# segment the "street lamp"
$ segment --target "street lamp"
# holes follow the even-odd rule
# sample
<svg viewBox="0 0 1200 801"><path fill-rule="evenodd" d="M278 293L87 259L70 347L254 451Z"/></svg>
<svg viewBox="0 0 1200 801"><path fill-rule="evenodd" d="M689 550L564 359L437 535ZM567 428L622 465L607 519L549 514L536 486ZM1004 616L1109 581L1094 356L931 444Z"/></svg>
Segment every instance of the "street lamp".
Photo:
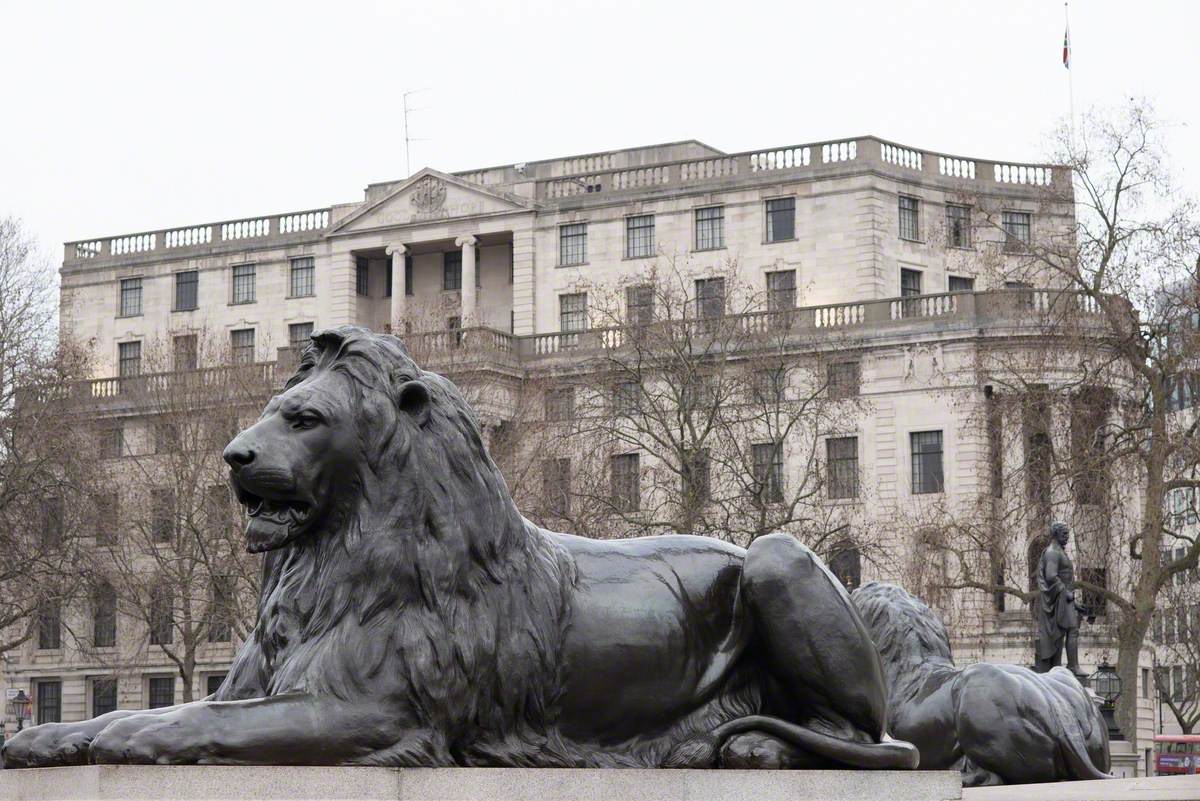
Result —
<svg viewBox="0 0 1200 801"><path fill-rule="evenodd" d="M23 721L29 714L31 710L32 701L22 688L13 697L10 702L13 712L17 719L17 731L21 731L23 727Z"/></svg>
<svg viewBox="0 0 1200 801"><path fill-rule="evenodd" d="M1115 721L1115 701L1120 697L1122 689L1122 681L1116 670L1104 660L1097 669L1088 679L1089 686L1103 702L1101 710L1108 727L1110 740L1123 740L1124 737Z"/></svg>

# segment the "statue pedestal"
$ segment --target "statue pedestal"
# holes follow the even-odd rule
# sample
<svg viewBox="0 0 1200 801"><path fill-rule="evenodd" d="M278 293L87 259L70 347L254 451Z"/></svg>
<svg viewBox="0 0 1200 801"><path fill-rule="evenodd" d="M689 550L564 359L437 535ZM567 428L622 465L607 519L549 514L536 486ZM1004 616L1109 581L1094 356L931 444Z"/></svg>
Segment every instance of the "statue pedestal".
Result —
<svg viewBox="0 0 1200 801"><path fill-rule="evenodd" d="M536 769L498 768L404 769L357 767L87 766L77 767L0 771L0 797L9 801L47 801L51 799L175 799L357 799L385 801L736 801L809 801L954 801L962 798L959 772L658 770L626 769Z"/></svg>

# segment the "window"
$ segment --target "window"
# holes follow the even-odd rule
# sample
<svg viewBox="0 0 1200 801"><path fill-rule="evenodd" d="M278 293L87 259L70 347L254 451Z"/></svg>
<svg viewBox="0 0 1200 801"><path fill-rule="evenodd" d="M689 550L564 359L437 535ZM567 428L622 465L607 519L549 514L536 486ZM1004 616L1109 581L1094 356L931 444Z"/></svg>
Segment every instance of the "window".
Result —
<svg viewBox="0 0 1200 801"><path fill-rule="evenodd" d="M634 285L626 288L627 322L632 325L641 326L652 324L654 318L654 312L655 298L653 285Z"/></svg>
<svg viewBox="0 0 1200 801"><path fill-rule="evenodd" d="M722 317L725 312L725 278L710 278L708 279L696 279L695 284L697 311L697 317L704 319L712 319Z"/></svg>
<svg viewBox="0 0 1200 801"><path fill-rule="evenodd" d="M116 615L117 599L115 589L107 582L102 582L94 587L92 595L93 629L93 645L99 648L116 646Z"/></svg>
<svg viewBox="0 0 1200 801"><path fill-rule="evenodd" d="M546 514L561 518L567 516L570 511L570 460L566 458L546 459L542 462L543 478L543 496Z"/></svg>
<svg viewBox="0 0 1200 801"><path fill-rule="evenodd" d="M560 331L567 333L584 331L587 327L587 293L572 293L559 295L560 307ZM575 344L573 340L570 344Z"/></svg>
<svg viewBox="0 0 1200 801"><path fill-rule="evenodd" d="M990 486L993 497L1003 497L1004 487L1003 410L995 393L990 391L986 396L986 429L988 445L988 455Z"/></svg>
<svg viewBox="0 0 1200 801"><path fill-rule="evenodd" d="M314 324L311 322L290 324L288 325L289 348L297 353L309 344L310 339L313 332Z"/></svg>
<svg viewBox="0 0 1200 801"><path fill-rule="evenodd" d="M714 207L700 208L695 210L695 250L701 250L724 248L724 206L718 206Z"/></svg>
<svg viewBox="0 0 1200 801"><path fill-rule="evenodd" d="M119 495L115 492L98 493L94 498L96 516L95 527L96 545L101 546L108 546L115 545L118 521L119 503Z"/></svg>
<svg viewBox="0 0 1200 801"><path fill-rule="evenodd" d="M120 317L138 316L142 314L142 278L137 278L120 280Z"/></svg>
<svg viewBox="0 0 1200 801"><path fill-rule="evenodd" d="M164 585L159 585L152 590L148 612L150 644L169 644L173 642L173 629L174 625L173 608L173 597L169 588Z"/></svg>
<svg viewBox="0 0 1200 801"><path fill-rule="evenodd" d="M124 449L123 428L118 424L113 426L106 428L101 432L101 438L100 449L105 458L118 458L124 455Z"/></svg>
<svg viewBox="0 0 1200 801"><path fill-rule="evenodd" d="M902 297L912 297L922 295L922 271L905 268L901 268L900 273L900 293Z"/></svg>
<svg viewBox="0 0 1200 801"><path fill-rule="evenodd" d="M117 683L114 677L97 677L91 679L92 707L91 714L93 718L117 710Z"/></svg>
<svg viewBox="0 0 1200 801"><path fill-rule="evenodd" d="M206 679L206 696L212 696L219 690L225 679L227 674L214 674L208 676Z"/></svg>
<svg viewBox="0 0 1200 801"><path fill-rule="evenodd" d="M787 379L786 367L780 366L771 368L758 369L754 371L752 383L752 401L762 404L774 404L783 400Z"/></svg>
<svg viewBox="0 0 1200 801"><path fill-rule="evenodd" d="M796 301L796 274L794 270L770 272L766 273L768 293L768 311L773 312L791 311L795 309Z"/></svg>
<svg viewBox="0 0 1200 801"><path fill-rule="evenodd" d="M948 292L973 292L975 287L975 281L974 277L964 277L951 275L948 279Z"/></svg>
<svg viewBox="0 0 1200 801"><path fill-rule="evenodd" d="M1107 597L1101 592L1084 588L1079 593L1079 601L1082 608L1081 614L1091 617L1098 617L1107 615ZM1100 588L1107 589L1107 569L1103 567L1081 567L1079 571L1079 580L1095 585ZM1181 621L1186 620L1185 616L1181 617ZM1184 612L1182 606L1179 611ZM1186 630L1186 626L1180 627Z"/></svg>
<svg viewBox="0 0 1200 801"><path fill-rule="evenodd" d="M561 422L571 420L574 415L574 405L575 395L573 387L561 387L547 390L544 397L545 409L545 421L550 422Z"/></svg>
<svg viewBox="0 0 1200 801"><path fill-rule="evenodd" d="M765 204L766 212L766 241L770 243L791 240L795 238L795 198L790 197L767 200Z"/></svg>
<svg viewBox="0 0 1200 801"><path fill-rule="evenodd" d="M971 248L971 210L969 206L951 204L947 204L946 210L947 243L948 247L961 248Z"/></svg>
<svg viewBox="0 0 1200 801"><path fill-rule="evenodd" d="M118 343L119 376L123 378L137 377L140 373L141 361L141 341Z"/></svg>
<svg viewBox="0 0 1200 801"><path fill-rule="evenodd" d="M566 266L579 265L585 263L587 259L586 247L587 243L587 223L575 223L559 226L559 266Z"/></svg>
<svg viewBox="0 0 1200 801"><path fill-rule="evenodd" d="M626 512L637 511L640 507L640 463L639 454L633 453L613 456L610 461L611 501L614 508L619 511Z"/></svg>
<svg viewBox="0 0 1200 801"><path fill-rule="evenodd" d="M40 603L38 607L38 649L43 650L52 650L61 648L61 607L57 601L47 600Z"/></svg>
<svg viewBox="0 0 1200 801"><path fill-rule="evenodd" d="M166 488L156 488L151 491L151 527L150 534L155 543L162 544L172 542L175 526L175 496L173 490Z"/></svg>
<svg viewBox="0 0 1200 801"><path fill-rule="evenodd" d="M914 432L910 434L910 440L912 464L912 493L917 494L943 493L943 432L939 431Z"/></svg>
<svg viewBox="0 0 1200 801"><path fill-rule="evenodd" d="M856 397L860 394L861 374L861 367L859 362L855 361L834 362L827 365L827 385L829 398L835 400Z"/></svg>
<svg viewBox="0 0 1200 801"><path fill-rule="evenodd" d="M243 264L232 266L232 303L235 304L256 302L256 264Z"/></svg>
<svg viewBox="0 0 1200 801"><path fill-rule="evenodd" d="M920 237L919 218L919 200L913 197L903 195L899 197L899 237L906 240L918 241Z"/></svg>
<svg viewBox="0 0 1200 801"><path fill-rule="evenodd" d="M760 503L780 503L783 499L783 464L782 443L776 442L752 444L753 474L756 490L756 500Z"/></svg>
<svg viewBox="0 0 1200 801"><path fill-rule="evenodd" d="M637 381L620 381L613 387L613 413L617 416L630 416L636 413L640 405L641 387Z"/></svg>
<svg viewBox="0 0 1200 801"><path fill-rule="evenodd" d="M1023 401L1023 425L1025 430L1026 496L1033 509L1044 523L1049 520L1051 509L1051 478L1054 461L1053 443L1049 433L1051 422L1047 387L1041 386L1033 388Z"/></svg>
<svg viewBox="0 0 1200 801"><path fill-rule="evenodd" d="M1150 698L1150 669L1146 668L1141 668L1141 698Z"/></svg>
<svg viewBox="0 0 1200 801"><path fill-rule="evenodd" d="M178 451L181 446L181 437L179 428L174 422L160 421L154 422L154 437L155 453L164 454Z"/></svg>
<svg viewBox="0 0 1200 801"><path fill-rule="evenodd" d="M1086 386L1072 396L1070 440L1075 501L1081 504L1104 505L1108 489L1108 471L1107 444L1108 420L1111 401L1107 389L1099 386Z"/></svg>
<svg viewBox="0 0 1200 801"><path fill-rule="evenodd" d="M152 709L173 706L175 698L175 681L173 677L151 677L148 681L148 708Z"/></svg>
<svg viewBox="0 0 1200 801"><path fill-rule="evenodd" d="M369 260L363 256L358 256L355 264L356 294L360 296L369 296Z"/></svg>
<svg viewBox="0 0 1200 801"><path fill-rule="evenodd" d="M174 311L183 311L194 310L198 308L198 271L175 272Z"/></svg>
<svg viewBox="0 0 1200 801"><path fill-rule="evenodd" d="M1002 215L1002 226L1005 233L1004 250L1014 252L1023 252L1031 242L1031 214L1027 212L1018 212L1004 211Z"/></svg>
<svg viewBox="0 0 1200 801"><path fill-rule="evenodd" d="M36 681L36 688L37 724L52 722L61 722L61 682L57 680Z"/></svg>
<svg viewBox="0 0 1200 801"><path fill-rule="evenodd" d="M845 587L848 591L852 591L861 585L861 557L859 549L849 540L841 540L834 547L830 554L829 563L829 569Z"/></svg>
<svg viewBox="0 0 1200 801"><path fill-rule="evenodd" d="M688 506L709 501L711 496L710 465L709 451L705 448L690 450L686 450L682 453L681 466L681 480L682 502Z"/></svg>
<svg viewBox="0 0 1200 801"><path fill-rule="evenodd" d="M178 371L188 371L198 369L198 336L193 334L175 336L173 340L173 370Z"/></svg>
<svg viewBox="0 0 1200 801"><path fill-rule="evenodd" d="M231 331L231 347L232 363L237 364L249 364L255 361L255 331L252 327L248 329L237 329Z"/></svg>
<svg viewBox="0 0 1200 801"><path fill-rule="evenodd" d="M45 550L55 550L61 547L63 536L63 501L59 498L53 497L45 500L43 513L44 517L41 534L41 547Z"/></svg>
<svg viewBox="0 0 1200 801"><path fill-rule="evenodd" d="M210 598L208 630L207 638L209 642L229 642L231 638L234 603L234 584L231 576L214 576Z"/></svg>
<svg viewBox="0 0 1200 801"><path fill-rule="evenodd" d="M857 498L859 494L859 473L858 440L857 436L832 438L826 439L827 473L827 494L830 499L846 499Z"/></svg>
<svg viewBox="0 0 1200 801"><path fill-rule="evenodd" d="M289 292L290 298L314 296L315 292L315 261L313 257L304 257L290 259Z"/></svg>
<svg viewBox="0 0 1200 801"><path fill-rule="evenodd" d="M461 290L462 278L462 254L460 250L443 253L443 290L450 291L454 291Z"/></svg>
<svg viewBox="0 0 1200 801"><path fill-rule="evenodd" d="M632 216L626 218L626 258L641 258L653 256L655 249L655 219L653 214Z"/></svg>

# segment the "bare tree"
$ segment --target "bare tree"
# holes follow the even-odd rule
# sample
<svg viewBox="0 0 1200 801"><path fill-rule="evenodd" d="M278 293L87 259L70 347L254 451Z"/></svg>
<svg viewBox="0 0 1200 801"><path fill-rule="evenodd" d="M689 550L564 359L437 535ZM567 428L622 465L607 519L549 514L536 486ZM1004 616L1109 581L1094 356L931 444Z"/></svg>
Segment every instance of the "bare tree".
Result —
<svg viewBox="0 0 1200 801"><path fill-rule="evenodd" d="M1200 617L1200 571L1193 569L1175 575L1171 583L1160 595L1160 608L1154 613L1154 640L1160 644L1156 680L1160 700L1168 707L1183 733L1191 734L1200 722ZM1170 556L1175 559L1183 556L1184 545ZM1188 511L1194 523L1195 508Z"/></svg>

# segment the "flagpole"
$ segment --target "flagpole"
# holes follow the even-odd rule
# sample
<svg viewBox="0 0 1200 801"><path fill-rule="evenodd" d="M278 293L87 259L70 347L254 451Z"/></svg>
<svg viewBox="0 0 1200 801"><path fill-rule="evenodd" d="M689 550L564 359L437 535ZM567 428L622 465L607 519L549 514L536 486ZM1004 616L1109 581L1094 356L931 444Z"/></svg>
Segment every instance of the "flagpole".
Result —
<svg viewBox="0 0 1200 801"><path fill-rule="evenodd" d="M1068 72L1069 106L1070 119L1069 120L1069 135L1072 147L1074 147L1075 141L1075 116L1073 94L1073 76L1070 62L1072 59L1073 55L1069 37L1069 3L1064 1L1065 33L1064 42L1067 72Z"/></svg>

